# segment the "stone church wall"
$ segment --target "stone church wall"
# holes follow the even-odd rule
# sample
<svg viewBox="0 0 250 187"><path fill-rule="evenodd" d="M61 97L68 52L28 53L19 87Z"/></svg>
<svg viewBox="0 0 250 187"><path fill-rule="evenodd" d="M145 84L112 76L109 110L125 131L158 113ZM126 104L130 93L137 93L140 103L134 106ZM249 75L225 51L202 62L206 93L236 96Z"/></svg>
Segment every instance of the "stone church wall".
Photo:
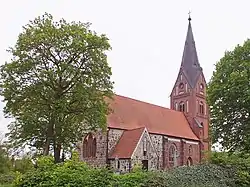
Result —
<svg viewBox="0 0 250 187"><path fill-rule="evenodd" d="M130 167L130 159L121 159L117 160L113 159L114 160L110 160L110 167L116 172L122 173L126 173L129 172L131 168ZM118 161L119 163L119 169L118 166Z"/></svg>
<svg viewBox="0 0 250 187"><path fill-rule="evenodd" d="M146 132L145 132L140 140L140 141L137 146L137 147L134 152L132 156L131 163L131 165L132 169L135 165L139 164L140 165L142 164L142 160L148 160L148 169L150 170L154 170L158 169L158 156L156 151L154 147L152 146L150 137L148 133ZM143 154L144 149L143 146L144 142L144 138L146 138L147 146L146 151L147 149L147 153L145 157Z"/></svg>
<svg viewBox="0 0 250 187"><path fill-rule="evenodd" d="M107 142L107 136L106 132L100 131L97 132L92 135L96 138L96 157L84 158L83 157L83 146L82 142L78 145L79 149L80 160L84 161L93 166L105 166L106 164L107 156L106 158ZM84 136L83 139L84 141Z"/></svg>
<svg viewBox="0 0 250 187"><path fill-rule="evenodd" d="M109 129L108 134L108 150L109 154L110 152L115 146L118 142L123 132L123 130L115 129Z"/></svg>
<svg viewBox="0 0 250 187"><path fill-rule="evenodd" d="M159 157L159 169L163 169L163 137L162 135L150 134L150 137L153 145Z"/></svg>

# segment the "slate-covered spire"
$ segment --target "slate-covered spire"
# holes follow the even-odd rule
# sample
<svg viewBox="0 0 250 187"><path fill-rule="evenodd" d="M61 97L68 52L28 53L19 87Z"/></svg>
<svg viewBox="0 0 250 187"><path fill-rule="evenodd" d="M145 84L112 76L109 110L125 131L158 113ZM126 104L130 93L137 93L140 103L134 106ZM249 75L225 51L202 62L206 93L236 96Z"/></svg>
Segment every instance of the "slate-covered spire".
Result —
<svg viewBox="0 0 250 187"><path fill-rule="evenodd" d="M201 72L202 72L202 68L200 66L198 59L195 43L193 34L192 29L191 22L191 18L189 15L188 21L189 21L188 25L188 29L185 43L182 60L181 67L182 70L186 76L191 87L194 88L196 84L197 79Z"/></svg>

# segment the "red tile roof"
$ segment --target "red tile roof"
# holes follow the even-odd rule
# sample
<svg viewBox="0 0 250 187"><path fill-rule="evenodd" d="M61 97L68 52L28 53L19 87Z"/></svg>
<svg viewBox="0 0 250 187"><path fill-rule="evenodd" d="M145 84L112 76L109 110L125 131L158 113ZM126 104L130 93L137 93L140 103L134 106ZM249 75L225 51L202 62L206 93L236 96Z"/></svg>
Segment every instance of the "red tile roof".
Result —
<svg viewBox="0 0 250 187"><path fill-rule="evenodd" d="M186 118L182 112L177 111L144 102L118 95L114 95L113 100L109 101L111 109L114 110L109 114L108 119L108 127L113 128L124 129L129 130L138 128L142 127L146 127L150 134L151 133L160 134L165 135L195 140L198 140L197 136L192 131Z"/></svg>
<svg viewBox="0 0 250 187"><path fill-rule="evenodd" d="M128 130L124 131L121 137L115 147L110 156L110 158L131 158L132 155L143 133L145 129L145 127L136 129L130 130Z"/></svg>

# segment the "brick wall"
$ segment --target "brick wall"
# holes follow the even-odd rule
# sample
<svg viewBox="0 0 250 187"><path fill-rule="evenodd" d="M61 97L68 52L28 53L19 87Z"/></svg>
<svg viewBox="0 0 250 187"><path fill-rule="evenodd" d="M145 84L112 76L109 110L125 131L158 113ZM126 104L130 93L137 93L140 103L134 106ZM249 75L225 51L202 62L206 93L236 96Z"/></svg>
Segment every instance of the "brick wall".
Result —
<svg viewBox="0 0 250 187"><path fill-rule="evenodd" d="M191 158L192 162L192 164L196 164L200 162L200 152L199 145L198 141L192 141L176 138L174 138L164 137L164 143L163 148L164 148L163 152L164 158L163 157L164 165L164 169L173 168L174 166L174 162L169 161L169 153L171 145L175 145L177 149L177 166L185 165L187 164L187 160ZM189 149L190 147L191 149L191 150Z"/></svg>

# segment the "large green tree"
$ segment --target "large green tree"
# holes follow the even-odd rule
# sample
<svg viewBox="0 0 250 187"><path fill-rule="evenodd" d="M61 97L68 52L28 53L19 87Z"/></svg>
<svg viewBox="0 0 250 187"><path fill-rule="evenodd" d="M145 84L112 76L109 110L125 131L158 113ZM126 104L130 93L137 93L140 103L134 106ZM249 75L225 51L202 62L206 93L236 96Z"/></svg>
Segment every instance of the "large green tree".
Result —
<svg viewBox="0 0 250 187"><path fill-rule="evenodd" d="M105 35L99 35L90 29L90 23L72 22L68 22L62 19L57 22L53 20L52 15L46 13L27 24L19 35L16 44L9 50L13 57L9 63L5 63L1 68L1 83L2 89L1 94L4 98L6 105L4 111L7 117L12 117L16 120L9 125L9 139L17 146L29 145L34 146L38 149L43 148L46 156L49 152L50 146L54 153L54 158L56 162L60 161L61 149L65 150L76 143L85 132L95 130L98 128L105 128L106 122L106 116L109 111L108 106L104 99L112 96L113 83L110 79L111 75L111 69L107 62L106 52L111 49L108 39Z"/></svg>
<svg viewBox="0 0 250 187"><path fill-rule="evenodd" d="M246 40L242 46L238 45L234 50L226 52L224 57L216 64L216 69L213 74L212 78L208 86L208 104L210 105L211 115L211 126L213 137L214 143L219 142L226 150L235 151L245 151L250 152L250 114L249 116L250 110L250 40Z"/></svg>

